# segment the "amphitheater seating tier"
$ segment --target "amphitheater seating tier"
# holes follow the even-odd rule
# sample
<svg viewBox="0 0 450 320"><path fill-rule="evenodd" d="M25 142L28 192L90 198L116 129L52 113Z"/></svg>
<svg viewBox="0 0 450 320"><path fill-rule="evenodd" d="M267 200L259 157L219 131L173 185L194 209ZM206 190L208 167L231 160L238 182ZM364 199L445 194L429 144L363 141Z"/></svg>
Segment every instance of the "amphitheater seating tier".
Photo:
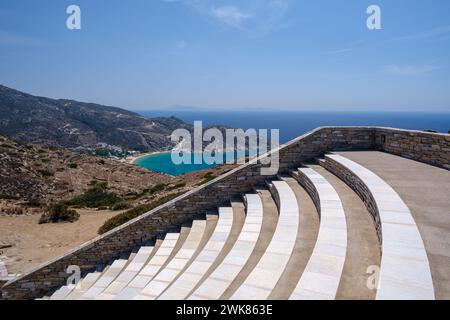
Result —
<svg viewBox="0 0 450 320"><path fill-rule="evenodd" d="M218 300L222 299L241 300L257 299L328 300L348 297L352 288L351 273L359 272L351 297L384 299L434 299L435 295L427 253L418 227L406 203L389 184L369 169L339 154L328 154L319 162L322 166L306 165L292 172L291 176L267 181L266 187L242 195L242 201L233 199L230 206L220 206L214 221L196 219L189 225L182 226L179 233L169 233L153 244L138 248L127 258L121 257L106 266L86 275L77 286L63 286L45 298L56 300L134 300ZM365 288L364 271L370 262L379 272L375 288ZM363 238L369 234L372 240L367 241Z"/></svg>

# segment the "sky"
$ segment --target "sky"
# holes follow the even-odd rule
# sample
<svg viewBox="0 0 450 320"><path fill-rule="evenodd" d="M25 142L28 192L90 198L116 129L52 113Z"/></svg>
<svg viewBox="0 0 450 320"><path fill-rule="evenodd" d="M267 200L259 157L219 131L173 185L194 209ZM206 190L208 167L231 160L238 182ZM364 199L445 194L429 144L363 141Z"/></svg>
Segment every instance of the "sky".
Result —
<svg viewBox="0 0 450 320"><path fill-rule="evenodd" d="M214 110L377 111L450 111L450 0L153 0L39 0L0 0L0 84L37 95L105 104L133 110L209 109ZM81 30L69 30L66 25L68 5L79 5L81 12ZM366 22L369 16L366 11L370 5L378 5L381 10L381 30L368 30Z"/></svg>

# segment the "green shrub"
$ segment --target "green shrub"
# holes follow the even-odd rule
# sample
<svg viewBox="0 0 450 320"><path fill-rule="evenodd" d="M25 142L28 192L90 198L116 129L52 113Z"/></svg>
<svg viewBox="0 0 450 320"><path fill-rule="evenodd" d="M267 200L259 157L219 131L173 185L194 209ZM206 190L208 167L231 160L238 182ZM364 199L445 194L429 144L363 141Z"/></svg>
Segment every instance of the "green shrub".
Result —
<svg viewBox="0 0 450 320"><path fill-rule="evenodd" d="M91 180L88 185L90 186L94 186L97 185L98 181L99 180Z"/></svg>
<svg viewBox="0 0 450 320"><path fill-rule="evenodd" d="M103 234L119 226L124 224L129 221L142 215L176 198L185 192L181 192L179 193L171 194L157 200L151 203L143 205L138 206L125 212L113 217L105 222L99 229L98 233Z"/></svg>
<svg viewBox="0 0 450 320"><path fill-rule="evenodd" d="M75 210L68 209L66 205L62 203L54 203L49 209L48 213L44 213L39 220L39 224L49 223L70 222L74 222L78 220L80 216Z"/></svg>
<svg viewBox="0 0 450 320"><path fill-rule="evenodd" d="M125 202L120 202L116 203L111 209L114 211L117 211L126 210L131 208L131 205Z"/></svg>
<svg viewBox="0 0 450 320"><path fill-rule="evenodd" d="M173 186L171 186L166 189L167 191L171 191L179 189L186 187L186 183L181 183L177 184Z"/></svg>
<svg viewBox="0 0 450 320"><path fill-rule="evenodd" d="M0 199L7 200L18 200L21 198L19 197L14 195L4 194L0 194Z"/></svg>
<svg viewBox="0 0 450 320"><path fill-rule="evenodd" d="M30 200L24 203L24 206L33 208L37 208L41 206L41 202L37 199L30 199Z"/></svg>
<svg viewBox="0 0 450 320"><path fill-rule="evenodd" d="M166 184L159 184L151 188L148 192L152 195L156 194L163 191L167 188L168 185Z"/></svg>
<svg viewBox="0 0 450 320"><path fill-rule="evenodd" d="M91 188L82 195L75 198L71 200L66 201L65 204L69 206L81 206L91 208L108 207L113 207L116 203L121 202L121 198L116 195L117 194L107 192L106 190L107 186L107 182L102 182L97 184Z"/></svg>
<svg viewBox="0 0 450 320"><path fill-rule="evenodd" d="M212 173L214 172L209 172L204 175L202 180L197 184L196 185L196 186L200 186L215 179L217 177Z"/></svg>

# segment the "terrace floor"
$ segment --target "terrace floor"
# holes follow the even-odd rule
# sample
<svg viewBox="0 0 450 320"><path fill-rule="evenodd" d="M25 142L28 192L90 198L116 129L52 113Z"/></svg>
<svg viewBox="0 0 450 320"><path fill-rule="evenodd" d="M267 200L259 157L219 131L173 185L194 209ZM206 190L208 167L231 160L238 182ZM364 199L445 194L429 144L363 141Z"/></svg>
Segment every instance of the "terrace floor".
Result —
<svg viewBox="0 0 450 320"><path fill-rule="evenodd" d="M418 226L426 248L432 274L433 282L437 299L450 299L450 171L390 154L376 151L368 151L366 152L337 152L340 154L356 162L370 170L382 178L397 192L409 208Z"/></svg>

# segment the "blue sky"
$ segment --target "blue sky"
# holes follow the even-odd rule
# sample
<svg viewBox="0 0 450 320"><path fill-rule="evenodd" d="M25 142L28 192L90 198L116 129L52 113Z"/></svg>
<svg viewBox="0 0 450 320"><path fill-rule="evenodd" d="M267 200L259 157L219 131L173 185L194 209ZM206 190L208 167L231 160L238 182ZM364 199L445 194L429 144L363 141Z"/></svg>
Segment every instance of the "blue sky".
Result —
<svg viewBox="0 0 450 320"><path fill-rule="evenodd" d="M218 110L245 109L364 111L450 111L450 0L409 1L403 0L139 0L128 1L117 0L0 0L0 83L15 88L38 95L101 103L135 110L194 107ZM382 30L369 31L366 26L367 7L372 4L380 5L382 15ZM66 29L66 8L71 4L79 5L82 13L82 30Z"/></svg>

